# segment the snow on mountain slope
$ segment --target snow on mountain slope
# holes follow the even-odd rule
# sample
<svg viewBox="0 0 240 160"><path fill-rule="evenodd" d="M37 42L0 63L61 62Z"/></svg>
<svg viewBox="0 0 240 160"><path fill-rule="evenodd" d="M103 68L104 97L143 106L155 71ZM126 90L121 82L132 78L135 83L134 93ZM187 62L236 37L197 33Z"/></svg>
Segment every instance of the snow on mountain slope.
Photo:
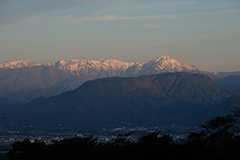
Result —
<svg viewBox="0 0 240 160"><path fill-rule="evenodd" d="M113 76L120 76L120 75L116 73L121 72L123 72L127 70L127 69L135 63L131 62L124 62L114 59L110 59L103 61L99 61L87 59L79 58L81 59L76 59L68 61L62 60L61 60L56 63L51 63L44 65L58 68L60 70L65 71L63 72L68 72L76 76L79 76L83 74L83 73L88 74L93 74L93 73L97 74L103 72L112 72L113 74Z"/></svg>
<svg viewBox="0 0 240 160"><path fill-rule="evenodd" d="M186 64L183 64L175 59L168 56L160 56L162 57L155 58L141 62L124 62L114 59L110 59L103 61L99 61L87 59L76 59L68 61L62 60L61 60L56 63L50 65L54 66L61 70L65 72L69 72L76 76L83 76L83 74L95 74L100 75L97 77L104 77L103 71L108 76L129 76L142 75L155 74L163 72L196 72L200 71L199 69L193 66L190 66Z"/></svg>
<svg viewBox="0 0 240 160"><path fill-rule="evenodd" d="M25 67L29 67L38 66L42 65L40 64L35 63L28 59L26 59L24 60L15 61L11 62L7 62L0 64L0 68L4 68L17 69Z"/></svg>
<svg viewBox="0 0 240 160"><path fill-rule="evenodd" d="M109 77L131 77L143 75L148 75L161 73L166 72L181 72L202 73L198 68L184 64L168 56L162 56L162 57L150 59L143 62L123 62L115 59L111 59L100 61L93 60L80 58L81 59L74 59L69 61L61 60L55 63L41 64L37 64L28 60L23 60L12 62L6 62L0 65L0 96L5 97L9 99L21 101L22 99L26 100L30 100L39 96L47 96L47 97L59 94L63 92L68 91L74 89L78 87L86 81L100 78Z"/></svg>
<svg viewBox="0 0 240 160"><path fill-rule="evenodd" d="M107 59L109 60L102 61L102 64L109 67L110 68L114 70L119 70L119 69L123 70L127 70L128 68L134 64L134 62L124 62L114 59Z"/></svg>
<svg viewBox="0 0 240 160"><path fill-rule="evenodd" d="M190 66L186 64L184 64L180 62L175 59L168 56L163 56L161 57L152 59L152 60L147 61L147 65L146 63L147 69L151 69L152 66L154 66L153 69L155 70L162 71L166 71L166 72L170 71L175 72L192 71L199 70L199 69L193 66Z"/></svg>
<svg viewBox="0 0 240 160"><path fill-rule="evenodd" d="M83 72L87 74L94 72L104 72L102 71L115 73L117 75L112 75L114 76L123 76L124 73L136 75L141 74L149 74L154 73L154 74L162 72L176 72L187 71L185 72L192 71L199 71L199 69L193 66L186 65L181 63L175 59L168 56L161 56L161 57L148 60L147 60L143 62L124 62L114 59L110 59L103 61L99 61L81 58L68 61L65 60L61 60L55 63L50 63L42 65L42 66L49 67L55 67L62 71L71 73L74 75L79 76ZM26 67L41 66L41 64L37 64L27 59L23 60L11 62L6 62L2 64L0 64L0 68L20 69L21 68Z"/></svg>
<svg viewBox="0 0 240 160"><path fill-rule="evenodd" d="M144 75L155 74L165 72L192 72L196 73L197 72L201 72L199 69L194 66L190 66L186 64L183 64L175 59L168 56L160 56L162 57L150 59L143 62L139 62L135 63L132 67L129 68L128 75L134 74L135 75Z"/></svg>

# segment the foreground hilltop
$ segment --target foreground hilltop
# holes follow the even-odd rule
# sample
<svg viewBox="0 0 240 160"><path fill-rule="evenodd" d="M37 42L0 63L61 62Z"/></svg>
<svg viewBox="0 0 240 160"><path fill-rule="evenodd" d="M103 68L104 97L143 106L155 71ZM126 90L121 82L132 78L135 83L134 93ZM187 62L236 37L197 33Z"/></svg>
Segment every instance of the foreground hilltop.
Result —
<svg viewBox="0 0 240 160"><path fill-rule="evenodd" d="M157 74L165 72L179 72L202 73L198 68L184 64L180 62L175 59L168 56L163 56L156 58L144 61L145 62L123 62L115 59L111 59L103 61L98 61L87 59L76 59L68 61L62 60L55 63L42 64L38 64L33 62L29 60L24 60L12 62L6 62L0 65L0 97L4 97L13 100L24 101L28 101L39 96L43 96L47 97L55 95L74 89L78 87L86 81L106 77L133 77L143 75Z"/></svg>

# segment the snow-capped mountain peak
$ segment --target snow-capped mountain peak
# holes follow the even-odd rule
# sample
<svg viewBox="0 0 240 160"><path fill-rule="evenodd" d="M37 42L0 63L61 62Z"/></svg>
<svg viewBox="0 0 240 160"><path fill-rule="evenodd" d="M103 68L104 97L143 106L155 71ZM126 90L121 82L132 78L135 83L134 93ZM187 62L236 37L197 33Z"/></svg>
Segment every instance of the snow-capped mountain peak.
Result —
<svg viewBox="0 0 240 160"><path fill-rule="evenodd" d="M125 70L134 64L134 62L125 62L115 59L107 59L109 60L102 61L102 64L106 66L107 66L116 70L117 69L121 69Z"/></svg>
<svg viewBox="0 0 240 160"><path fill-rule="evenodd" d="M116 73L125 71L131 66L135 63L133 62L123 62L116 59L110 59L102 61L98 61L89 59L80 58L78 59L74 59L69 61L61 60L54 64L49 64L53 66L54 66L63 71L70 72L71 74L79 76L87 73L89 74L89 73L93 74L94 73L98 74L98 72L104 73L102 72L107 72L107 74L112 74L112 76L118 76L120 75Z"/></svg>
<svg viewBox="0 0 240 160"><path fill-rule="evenodd" d="M0 68L4 68L17 69L25 67L29 67L38 66L42 65L40 64L35 63L28 59L24 59L26 60L22 60L10 62L5 62L1 64L0 63Z"/></svg>
<svg viewBox="0 0 240 160"><path fill-rule="evenodd" d="M115 59L110 59L102 61L93 60L89 59L82 58L70 60L69 61L63 60L59 60L58 62L45 64L42 66L49 67L55 67L61 71L68 72L76 76L88 74L91 72L91 74L97 74L101 72L101 75L105 75L105 73L109 76L127 76L142 75L155 74L163 72L194 72L201 71L197 67L184 64L173 58L168 56L162 56L155 58L151 59L141 62L125 62ZM17 69L25 67L41 66L42 65L33 62L28 59L22 60L11 62L7 62L0 64L0 68L4 68Z"/></svg>
<svg viewBox="0 0 240 160"><path fill-rule="evenodd" d="M197 68L193 66L190 66L186 64L184 64L173 58L168 56L160 56L162 57L155 58L141 62L136 63L130 70L134 73L130 73L130 74L143 75L156 74L164 72L197 72L201 71Z"/></svg>
<svg viewBox="0 0 240 160"><path fill-rule="evenodd" d="M144 74L149 74L153 73L154 74L164 72L179 72L183 71L186 72L191 71L195 71L199 70L197 67L184 64L173 58L168 56L162 56L155 58L151 59L141 62L125 62L115 59L110 59L102 61L99 61L81 58L68 61L64 60L60 60L56 63L52 63L44 64L44 66L49 67L56 67L60 70L64 71L69 72L75 75L79 75L81 73L79 72L84 72L88 73L89 71L100 72L107 71L108 73L112 72L116 73L116 72L120 73L121 72L121 76L123 76L122 74L127 73L127 75L131 75L131 74L135 75ZM11 62L6 62L2 64L0 64L0 68L4 68L17 69L25 67L41 66L41 64L38 64L33 62L28 59L24 59L26 60L22 60ZM117 75L113 75L111 76L115 76Z"/></svg>
<svg viewBox="0 0 240 160"><path fill-rule="evenodd" d="M162 65L162 66L165 65L180 65L178 66L183 65L182 63L175 59L171 57L167 56L162 56L160 57L151 59L150 61L149 59L149 62Z"/></svg>

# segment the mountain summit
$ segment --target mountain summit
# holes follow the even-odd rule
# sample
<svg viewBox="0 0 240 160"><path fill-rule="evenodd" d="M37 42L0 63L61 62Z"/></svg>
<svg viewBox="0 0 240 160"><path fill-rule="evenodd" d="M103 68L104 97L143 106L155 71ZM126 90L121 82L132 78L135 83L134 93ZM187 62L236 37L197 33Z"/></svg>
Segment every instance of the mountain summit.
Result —
<svg viewBox="0 0 240 160"><path fill-rule="evenodd" d="M202 73L198 68L184 64L171 57L167 56L160 56L162 57L155 58L141 62L124 62L114 59L99 61L81 58L68 61L64 60L61 60L55 63L41 64L34 63L29 60L23 60L12 62L6 62L0 65L0 97L5 97L9 99L21 101L28 101L39 96L43 96L47 97L59 94L65 91L69 91L78 87L86 81L100 78L109 77L133 77L143 75L149 75L162 73L167 72L179 72Z"/></svg>
<svg viewBox="0 0 240 160"><path fill-rule="evenodd" d="M42 64L39 64L35 63L28 59L24 59L26 60L22 60L10 62L5 62L1 64L0 65L0 69L4 68L9 69L18 69L26 67L40 66Z"/></svg>
<svg viewBox="0 0 240 160"><path fill-rule="evenodd" d="M168 56L160 56L162 57L155 58L141 62L125 62L115 59L110 59L102 61L99 61L81 58L79 59L74 59L69 61L63 60L61 60L55 63L41 64L39 64L35 63L28 59L10 62L7 62L0 64L0 68L19 69L26 67L41 66L45 66L58 67L59 70L70 72L73 74L79 73L79 72L88 70L90 68L97 70L95 71L107 70L111 69L116 71L119 70L125 71L130 70L136 69L137 72L141 72L145 75L144 70L148 72L172 72L193 71L198 71L199 69L193 66L190 66L186 64L184 64L173 58ZM151 70L153 71L149 71L149 69Z"/></svg>
<svg viewBox="0 0 240 160"><path fill-rule="evenodd" d="M132 67L129 68L130 74L139 75L145 75L156 74L164 72L189 72L196 73L201 72L199 69L193 66L190 66L186 64L184 64L173 58L168 56L162 56L160 57L151 59L143 62L139 62L135 63Z"/></svg>

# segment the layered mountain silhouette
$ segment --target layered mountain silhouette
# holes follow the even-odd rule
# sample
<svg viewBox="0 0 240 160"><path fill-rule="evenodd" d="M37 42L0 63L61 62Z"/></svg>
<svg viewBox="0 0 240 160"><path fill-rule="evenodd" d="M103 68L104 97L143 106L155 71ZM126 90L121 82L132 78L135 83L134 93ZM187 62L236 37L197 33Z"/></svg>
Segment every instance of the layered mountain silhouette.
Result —
<svg viewBox="0 0 240 160"><path fill-rule="evenodd" d="M115 59L111 59L103 61L98 61L87 59L76 59L68 61L62 60L55 63L41 64L34 63L28 59L0 64L0 96L15 101L20 101L27 102L39 96L49 97L78 88L82 84L87 81L107 77L135 77L143 75L149 75L167 72L184 72L204 74L208 75L213 79L217 79L226 77L230 75L239 75L240 72L208 72L202 71L196 67L184 64L173 58L168 56L160 56L162 57L155 58L141 62L123 62ZM225 86L224 82L223 86Z"/></svg>
<svg viewBox="0 0 240 160"><path fill-rule="evenodd" d="M198 68L184 64L178 61L173 58L166 56L161 56L163 57L156 58L142 62L123 62L118 60L112 59L107 60L103 61L98 61L86 59L78 59L67 61L61 60L56 63L42 64L37 64L28 60L23 60L12 62L6 62L0 65L0 96L13 100L22 101L29 101L36 97L43 96L48 97L56 95L62 93L66 91L72 90L77 88L87 80L93 80L98 78L111 77L131 77L135 76L156 74L166 72L179 72L202 73Z"/></svg>
<svg viewBox="0 0 240 160"><path fill-rule="evenodd" d="M222 79L218 79L214 82L217 84L223 87L234 90L240 90L240 75L230 75L232 76L228 76Z"/></svg>
<svg viewBox="0 0 240 160"><path fill-rule="evenodd" d="M26 104L16 105L1 107L1 121L2 125L13 124L17 126L26 125L30 125L42 128L57 128L58 126L74 128L108 127L125 125L134 126L158 125L190 122L194 122L193 114L201 117L200 113L205 114L205 110L210 106L216 106L227 101L235 92L219 87L210 77L205 75L181 72L175 73L165 73L154 75L136 77L122 78L106 78L88 81L75 90L66 92L57 96L46 98L37 98Z"/></svg>

